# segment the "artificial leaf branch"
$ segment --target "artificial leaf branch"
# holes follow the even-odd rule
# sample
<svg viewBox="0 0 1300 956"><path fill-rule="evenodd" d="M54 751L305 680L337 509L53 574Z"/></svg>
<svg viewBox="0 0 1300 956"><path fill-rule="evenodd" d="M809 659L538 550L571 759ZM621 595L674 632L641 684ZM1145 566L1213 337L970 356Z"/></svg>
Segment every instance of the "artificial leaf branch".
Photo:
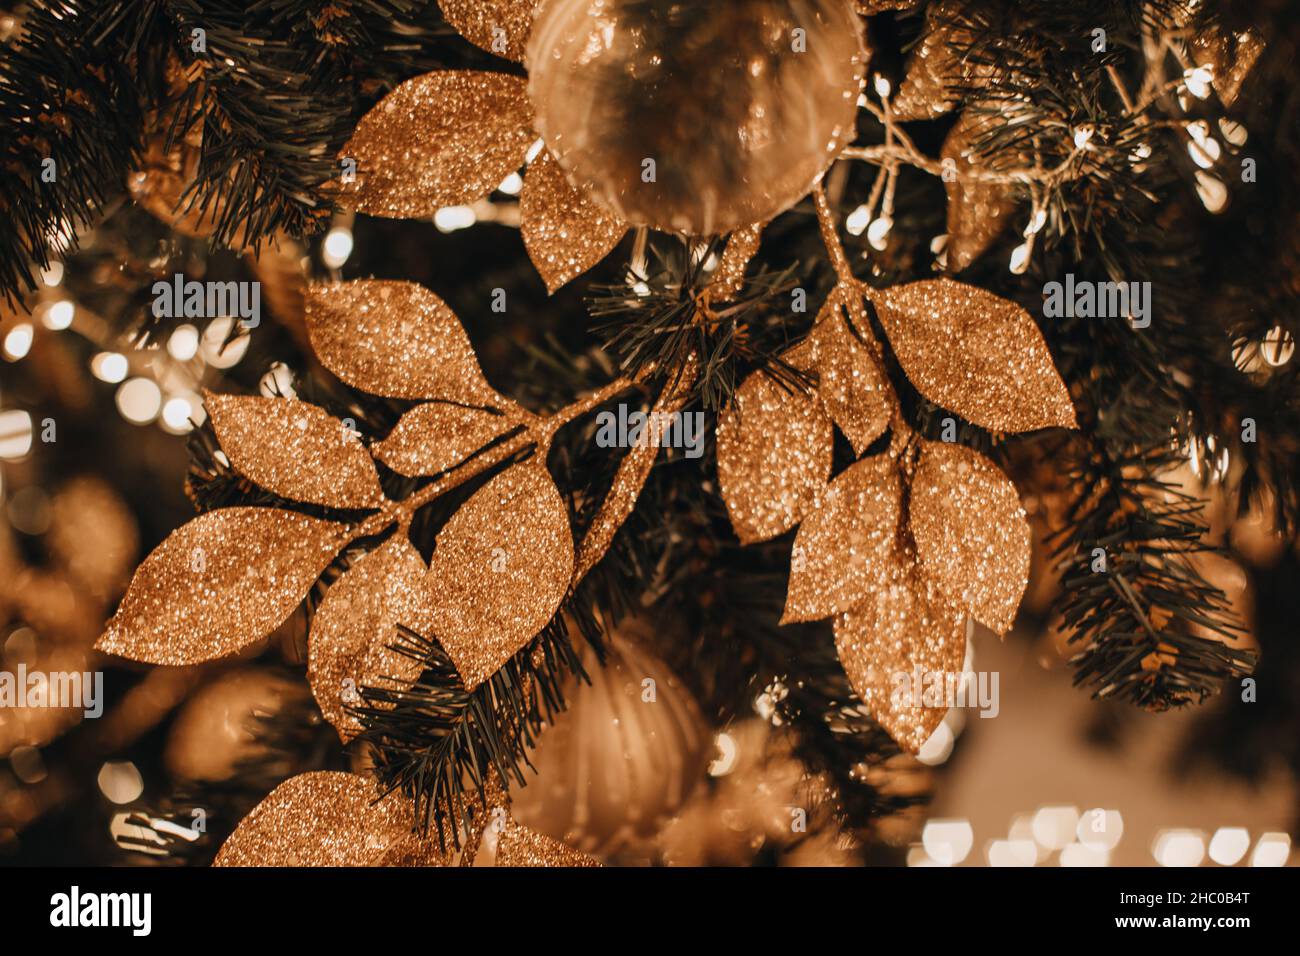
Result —
<svg viewBox="0 0 1300 956"><path fill-rule="evenodd" d="M833 618L837 650L853 687L873 715L900 745L916 753L942 719L947 708L893 695L897 673L959 673L965 656L965 617L976 619L1003 634L1009 629L1028 579L1031 533L1015 489L994 463L969 448L921 439L905 420L867 310L874 310L904 371L923 396L990 430L1018 432L1076 425L1072 404L1037 328L1024 310L989 293L945 279L921 281L878 291L854 278L821 188L813 196L828 256L839 278L808 337L785 354L790 364L816 374L817 386L806 392L785 387L760 370L744 382L718 424L718 473L724 501L741 542L764 541L797 526L784 622ZM859 460L831 479L833 429L842 430L859 457L888 429L888 449Z"/></svg>

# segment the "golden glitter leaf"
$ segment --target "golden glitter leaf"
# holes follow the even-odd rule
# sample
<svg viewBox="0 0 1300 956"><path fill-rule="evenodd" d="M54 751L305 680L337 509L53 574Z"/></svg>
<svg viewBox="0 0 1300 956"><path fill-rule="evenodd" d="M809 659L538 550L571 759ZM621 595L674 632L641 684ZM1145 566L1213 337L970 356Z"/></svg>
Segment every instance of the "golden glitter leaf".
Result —
<svg viewBox="0 0 1300 956"><path fill-rule="evenodd" d="M387 437L373 447L375 455L393 470L405 476L436 475L461 463L519 424L516 417L483 409L442 402L431 402L419 405L405 413Z"/></svg>
<svg viewBox="0 0 1300 956"><path fill-rule="evenodd" d="M719 414L717 430L717 466L722 495L738 538L747 545L783 534L801 520L830 476L834 426L815 395L789 390L761 371L749 376L737 390L731 406ZM788 351L785 360L795 363Z"/></svg>
<svg viewBox="0 0 1300 956"><path fill-rule="evenodd" d="M628 224L601 206L567 180L558 164L545 149L528 166L520 199L521 231L528 254L545 283L549 292L553 292L603 259L618 243L628 229Z"/></svg>
<svg viewBox="0 0 1300 956"><path fill-rule="evenodd" d="M204 401L221 447L235 469L266 490L284 498L340 508L376 508L385 501L373 462L353 432L337 419L316 406L295 399L207 394Z"/></svg>
<svg viewBox="0 0 1300 956"><path fill-rule="evenodd" d="M855 292L837 289L828 297L811 335L819 378L818 393L826 409L859 455L887 428L894 405L893 389L876 358L850 327L844 312L846 297L856 296Z"/></svg>
<svg viewBox="0 0 1300 956"><path fill-rule="evenodd" d="M795 538L787 598L781 623L821 619L854 607L875 590L895 579L901 566L897 537L901 510L902 486L896 461L883 454L857 462L836 477L803 522Z"/></svg>
<svg viewBox="0 0 1300 956"><path fill-rule="evenodd" d="M1259 33L1252 29L1236 34L1219 26L1211 26L1193 38L1190 43L1190 52L1196 64L1209 67L1212 72L1212 84L1224 106L1232 106L1240 92L1242 86L1266 46Z"/></svg>
<svg viewBox="0 0 1300 956"><path fill-rule="evenodd" d="M400 860L418 865L444 864L446 860L427 846L421 853L410 853L414 817L410 802L397 791L381 799L372 779L351 773L320 771L297 775L280 784L242 819L218 853L213 865L223 867L280 866L284 867L373 866Z"/></svg>
<svg viewBox="0 0 1300 956"><path fill-rule="evenodd" d="M533 20L534 0L439 0L438 5L444 17L463 37L486 51L522 63Z"/></svg>
<svg viewBox="0 0 1300 956"><path fill-rule="evenodd" d="M945 278L919 281L872 293L872 300L892 346L910 380L927 399L962 416L974 424L993 431L1023 432L1049 427L1077 428L1073 406L1039 329L1023 307L983 290Z"/></svg>
<svg viewBox="0 0 1300 956"><path fill-rule="evenodd" d="M194 664L232 654L271 632L288 617L347 540L349 528L333 522L273 508L231 507L204 513L170 534L140 565L118 609L95 646L98 650L151 664L180 665Z"/></svg>
<svg viewBox="0 0 1300 956"><path fill-rule="evenodd" d="M534 140L525 79L504 74L458 70L430 72L401 83L362 118L339 159L356 161L356 180L342 186L362 213L395 218L431 217L440 207L469 204L487 194L523 164L525 153Z"/></svg>
<svg viewBox="0 0 1300 956"><path fill-rule="evenodd" d="M971 74L970 70L964 69L957 52L969 39L969 30L964 27L960 18L960 8L948 0L941 0L928 8L925 32L920 43L910 54L903 81L890 105L894 120L905 121L933 119L950 111L958 98L952 87Z"/></svg>
<svg viewBox="0 0 1300 956"><path fill-rule="evenodd" d="M499 867L600 867L600 863L593 858L559 841L531 829L512 819L507 820L498 838L495 865Z"/></svg>
<svg viewBox="0 0 1300 956"><path fill-rule="evenodd" d="M944 719L948 704L946 694L940 698L923 696L927 688L933 692L936 682L946 689L949 675L960 675L965 657L965 626L958 612L928 598L920 582L906 574L891 584L876 591L855 608L836 618L834 628L837 652L854 691L898 745L914 755Z"/></svg>
<svg viewBox="0 0 1300 956"><path fill-rule="evenodd" d="M1031 553L1031 531L1015 487L996 465L979 453L960 445L924 440L909 499L909 520L922 574L949 603L962 608L1001 635L1010 630L1027 584Z"/></svg>
<svg viewBox="0 0 1300 956"><path fill-rule="evenodd" d="M357 719L345 710L345 703L357 703L356 693L362 686L398 690L412 684L424 669L422 663L391 648L398 640L398 624L420 633L428 633L432 626L432 601L426 565L401 529L374 551L364 556L329 588L313 619L308 644L308 681L323 713L346 743L362 729Z"/></svg>
<svg viewBox="0 0 1300 956"><path fill-rule="evenodd" d="M985 126L1001 118L982 115L967 108L947 135L941 149L941 158L952 160L955 175L944 175L944 186L947 197L947 227L946 264L949 272L959 272L965 269L987 250L1004 228L1016 205L1011 185L976 178L974 173L982 168L975 163L971 145Z"/></svg>
<svg viewBox="0 0 1300 956"><path fill-rule="evenodd" d="M604 556L619 529L633 510L658 454L658 443L647 441L631 448L620 462L610 488L579 545L575 566L574 582L579 581ZM671 415L679 411L689 396L698 372L698 363L693 353L676 380L665 387L652 409L652 413Z"/></svg>
<svg viewBox="0 0 1300 956"><path fill-rule="evenodd" d="M502 472L473 494L438 533L429 578L435 602L433 634L450 656L467 689L472 690L494 673L548 623L567 592L574 566L574 549L566 506L539 455Z"/></svg>
<svg viewBox="0 0 1300 956"><path fill-rule="evenodd" d="M718 299L725 299L740 292L743 286L746 268L760 246L762 234L765 223L759 222L733 231L728 240L722 256L710 282L709 291L712 296Z"/></svg>
<svg viewBox="0 0 1300 956"><path fill-rule="evenodd" d="M454 313L436 294L415 283L386 280L361 280L349 282L312 284L308 289L306 319L312 347L323 364L343 381L367 392L389 397L434 399L502 408L513 406L486 383L466 333Z"/></svg>

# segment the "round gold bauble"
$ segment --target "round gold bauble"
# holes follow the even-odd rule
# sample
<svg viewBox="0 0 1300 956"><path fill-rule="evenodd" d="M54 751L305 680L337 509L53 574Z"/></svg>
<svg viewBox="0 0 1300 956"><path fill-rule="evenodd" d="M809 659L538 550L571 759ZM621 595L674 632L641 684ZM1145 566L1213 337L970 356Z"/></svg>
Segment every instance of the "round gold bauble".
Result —
<svg viewBox="0 0 1300 956"><path fill-rule="evenodd" d="M691 235L720 233L772 218L804 197L854 134L854 118L866 60L859 18L843 0L546 0L538 10L527 51L529 90L540 134L573 183L628 222Z"/></svg>

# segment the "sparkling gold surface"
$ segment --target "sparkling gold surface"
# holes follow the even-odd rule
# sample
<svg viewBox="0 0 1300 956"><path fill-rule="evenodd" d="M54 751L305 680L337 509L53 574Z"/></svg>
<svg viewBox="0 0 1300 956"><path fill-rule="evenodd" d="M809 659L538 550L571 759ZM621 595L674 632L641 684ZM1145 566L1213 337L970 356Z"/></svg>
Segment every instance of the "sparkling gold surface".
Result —
<svg viewBox="0 0 1300 956"><path fill-rule="evenodd" d="M466 39L485 50L515 61L522 61L532 22L535 0L439 0L438 5L446 20Z"/></svg>
<svg viewBox="0 0 1300 956"><path fill-rule="evenodd" d="M895 583L871 593L859 606L835 619L834 629L838 655L853 688L873 716L903 749L916 754L946 715L947 705L915 707L910 695L894 696L902 673L914 683L926 674L960 672L965 658L965 628L958 612L929 600L914 575L902 575Z"/></svg>
<svg viewBox="0 0 1300 956"><path fill-rule="evenodd" d="M743 287L745 272L749 262L759 248L765 223L759 222L737 229L731 233L709 287L710 292L716 299L725 299L738 293Z"/></svg>
<svg viewBox="0 0 1300 956"><path fill-rule="evenodd" d="M409 865L432 865L437 856L426 847L420 852L411 852L413 815L409 801L396 791L375 804L379 794L372 779L349 773L321 771L296 775L278 786L241 821L217 854L214 865L229 867L262 866L370 866L403 862Z"/></svg>
<svg viewBox="0 0 1300 956"><path fill-rule="evenodd" d="M306 319L312 346L321 362L343 381L367 392L391 397L437 399L503 408L511 404L487 385L465 331L451 309L435 294L416 283L384 280L360 280L351 282L314 284L308 287Z"/></svg>
<svg viewBox="0 0 1300 956"><path fill-rule="evenodd" d="M829 298L820 315L811 336L816 356L816 367L819 375L818 393L824 406L859 456L888 426L894 403L893 389L876 359L865 344L854 334L845 317L842 302L853 293L836 289Z"/></svg>
<svg viewBox="0 0 1300 956"><path fill-rule="evenodd" d="M945 139L941 149L941 158L953 160L956 176L943 179L947 199L947 267L950 272L961 272L985 252L1003 230L1015 208L1014 193L1009 185L975 178L972 173L978 168L971 153L971 144L987 124L1002 120L968 110L964 111Z"/></svg>
<svg viewBox="0 0 1300 956"><path fill-rule="evenodd" d="M891 103L891 109L895 119L902 121L932 119L952 110L957 98L948 87L961 81L962 67L953 45L962 38L953 34L963 32L951 22L958 10L953 3L941 0L928 8L925 32L920 44L910 54L904 79Z"/></svg>
<svg viewBox="0 0 1300 956"><path fill-rule="evenodd" d="M460 70L431 72L401 83L362 118L353 136L338 157L356 159L356 181L342 185L345 194L362 213L397 218L431 217L440 207L468 204L486 195L522 165L527 148L535 138L523 79L503 74Z"/></svg>
<svg viewBox="0 0 1300 956"><path fill-rule="evenodd" d="M762 372L751 375L737 390L732 405L719 414L717 437L717 466L722 495L733 527L742 543L752 543L777 536L801 520L829 478L833 445L832 422L814 394L786 390Z"/></svg>
<svg viewBox="0 0 1300 956"><path fill-rule="evenodd" d="M340 524L273 508L233 507L204 513L173 532L140 565L119 608L95 646L101 651L152 664L193 664L231 654L270 633L290 614L347 540L348 529Z"/></svg>
<svg viewBox="0 0 1300 956"><path fill-rule="evenodd" d="M497 842L496 867L600 867L598 861L556 840L538 833L513 820L507 820Z"/></svg>
<svg viewBox="0 0 1300 956"><path fill-rule="evenodd" d="M659 448L651 442L633 446L621 460L610 488L578 547L574 576L575 585L604 556L620 527L632 512L659 453ZM679 379L665 387L652 411L671 414L680 410L693 386L698 370L698 364L693 354L682 371Z"/></svg>
<svg viewBox="0 0 1300 956"><path fill-rule="evenodd" d="M400 624L427 636L432 626L432 598L425 564L401 528L373 552L362 557L328 589L312 621L309 638L308 681L321 710L346 743L362 729L356 719L345 711L345 703L360 704L357 694L362 687L398 689L411 685L421 674L422 664L389 648L400 639L396 627Z"/></svg>
<svg viewBox="0 0 1300 956"><path fill-rule="evenodd" d="M820 619L850 609L897 576L901 560L898 545L898 530L903 489L895 461L884 454L855 463L834 479L800 526L793 545L788 594L782 623Z"/></svg>
<svg viewBox="0 0 1300 956"><path fill-rule="evenodd" d="M629 226L571 184L548 151L544 149L528 166L520 201L522 236L530 258L545 282L548 292L553 292L603 259L617 245Z"/></svg>
<svg viewBox="0 0 1300 956"><path fill-rule="evenodd" d="M988 430L1020 432L1049 427L1076 427L1073 406L1040 332L1028 313L1018 305L983 290L947 279L918 281L872 293L881 322L907 376L927 399Z"/></svg>
<svg viewBox="0 0 1300 956"><path fill-rule="evenodd" d="M722 233L774 217L805 196L854 135L857 99L867 58L861 37L861 22L844 0L713 0L709 3L648 3L643 0L550 0L539 9L528 47L529 89L538 131L571 179L626 222L697 236ZM655 161L652 177L644 161Z"/></svg>
<svg viewBox="0 0 1300 956"><path fill-rule="evenodd" d="M450 656L468 689L472 689L492 674L548 623L567 591L574 566L574 549L566 508L543 462L536 456L501 473L470 497L438 534L429 576L434 602L434 635Z"/></svg>
<svg viewBox="0 0 1300 956"><path fill-rule="evenodd" d="M375 468L365 448L345 424L314 405L293 399L208 394L204 401L222 449L235 469L263 488L284 498L342 508L367 508L380 506L384 500Z"/></svg>
<svg viewBox="0 0 1300 956"><path fill-rule="evenodd" d="M924 442L910 494L910 527L916 543L921 572L950 603L963 609L1001 635L1010 629L1028 581L1031 550L1031 532L1016 489L997 467L981 454L963 446L939 442Z"/></svg>
<svg viewBox="0 0 1300 956"><path fill-rule="evenodd" d="M404 414L388 436L374 446L375 455L393 470L405 475L436 475L462 462L518 423L514 418L481 409L441 402L432 402L417 406Z"/></svg>

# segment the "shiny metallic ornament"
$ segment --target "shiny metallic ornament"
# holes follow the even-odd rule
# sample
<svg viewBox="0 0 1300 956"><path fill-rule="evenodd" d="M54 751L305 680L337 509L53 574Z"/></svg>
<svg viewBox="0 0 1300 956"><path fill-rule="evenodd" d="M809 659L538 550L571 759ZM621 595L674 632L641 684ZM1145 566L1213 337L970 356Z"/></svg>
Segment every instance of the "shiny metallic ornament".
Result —
<svg viewBox="0 0 1300 956"><path fill-rule="evenodd" d="M854 115L867 59L859 19L844 0L548 0L539 8L527 50L529 89L538 131L573 183L627 222L693 235L725 232L776 216L804 197L854 134Z"/></svg>

